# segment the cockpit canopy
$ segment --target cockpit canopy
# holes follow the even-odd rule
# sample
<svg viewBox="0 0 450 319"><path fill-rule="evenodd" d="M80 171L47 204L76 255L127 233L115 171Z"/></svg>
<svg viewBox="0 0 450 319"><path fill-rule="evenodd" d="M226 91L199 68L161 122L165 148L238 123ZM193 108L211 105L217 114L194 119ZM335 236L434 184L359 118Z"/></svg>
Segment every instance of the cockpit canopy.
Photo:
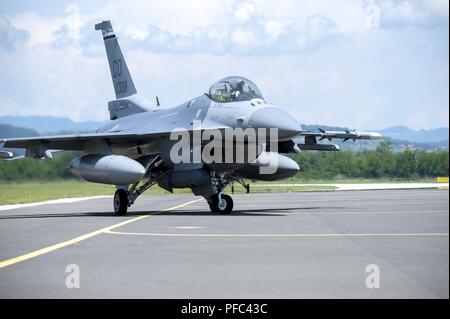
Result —
<svg viewBox="0 0 450 319"><path fill-rule="evenodd" d="M231 77L227 77L223 79L218 81L211 86L209 90L209 97L215 101L220 102L227 102L248 101L252 99L257 98L263 99L261 92L253 82L243 77L233 76Z"/></svg>

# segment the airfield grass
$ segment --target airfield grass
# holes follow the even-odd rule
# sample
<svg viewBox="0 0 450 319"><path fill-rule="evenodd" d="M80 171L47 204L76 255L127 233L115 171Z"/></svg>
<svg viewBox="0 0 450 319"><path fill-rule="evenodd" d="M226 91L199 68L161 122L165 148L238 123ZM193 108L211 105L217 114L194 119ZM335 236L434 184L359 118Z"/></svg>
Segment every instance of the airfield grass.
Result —
<svg viewBox="0 0 450 319"><path fill-rule="evenodd" d="M81 182L74 180L67 180L62 181L54 181L50 182L44 181L39 181L12 183L0 183L0 205L26 203L50 200L63 198L102 195L109 195L113 194L114 190L111 186L91 183Z"/></svg>
<svg viewBox="0 0 450 319"><path fill-rule="evenodd" d="M90 183L74 179L68 179L66 180L46 181L12 182L0 181L0 205L27 203L66 198L105 195L113 195L116 187L109 185ZM275 192L298 191L330 191L335 189L335 187L323 185L306 185L309 184L344 183L393 183L397 182L408 183L408 182L415 183L420 182L427 183L436 182L436 179L432 178L410 180L394 179L356 179L336 178L331 180L320 179L306 180L299 177L295 177L288 180L269 182L250 182L250 188L252 193L259 192ZM154 186L146 191L144 195L170 195L171 193L157 186ZM239 184L235 182L234 189L235 193L245 193L245 189ZM174 194L190 193L190 189L175 189ZM289 184L305 184L305 186L289 186ZM269 186L272 184L282 184L287 186ZM264 186L252 187L255 184L264 184ZM231 193L230 187L227 187L226 192Z"/></svg>
<svg viewBox="0 0 450 319"><path fill-rule="evenodd" d="M115 186L91 183L75 180L62 180L60 181L42 181L20 182L0 182L0 205L27 203L51 200L55 199L79 197L105 195L113 195L115 191ZM265 186L263 187L251 188L251 192L266 192L275 191L279 192L290 191L320 191L333 190L335 187L327 186L297 186L275 187ZM157 186L155 186L146 191L145 195L169 195L172 194ZM178 189L174 190L174 194L190 193L190 189ZM246 190L240 185L235 184L235 193L242 193ZM228 186L227 193L232 192Z"/></svg>

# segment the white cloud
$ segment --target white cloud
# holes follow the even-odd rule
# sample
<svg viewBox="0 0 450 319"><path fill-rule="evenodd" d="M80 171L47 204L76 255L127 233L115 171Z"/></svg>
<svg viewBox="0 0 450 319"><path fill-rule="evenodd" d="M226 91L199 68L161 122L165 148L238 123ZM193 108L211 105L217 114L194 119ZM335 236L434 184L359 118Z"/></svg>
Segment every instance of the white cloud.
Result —
<svg viewBox="0 0 450 319"><path fill-rule="evenodd" d="M265 34L269 43L275 41L281 36L292 31L290 31L294 24L294 22L292 18L285 18L283 19L268 19L261 22L264 28Z"/></svg>
<svg viewBox="0 0 450 319"><path fill-rule="evenodd" d="M262 45L262 40L260 36L257 31L240 27L235 27L232 31L230 35L230 44L233 48L232 51L240 53L245 52L250 52L256 49Z"/></svg>
<svg viewBox="0 0 450 319"><path fill-rule="evenodd" d="M380 7L380 23L381 27L396 27L418 25L432 27L437 25L448 24L448 20L449 2L440 0L426 0L420 1L404 0L400 1L386 0L381 0L374 3Z"/></svg>
<svg viewBox="0 0 450 319"><path fill-rule="evenodd" d="M81 56L81 51L74 48L67 48L63 50L59 50L52 47L40 47L29 50L17 50L14 54L0 55L0 63L7 79L0 79L0 92L7 97L7 101L14 101L14 103L3 104L3 99L0 108L2 114L16 114L66 116L76 120L83 119L93 119L106 118L107 114L106 101L112 97L112 88L108 73L109 71L104 58L92 58Z"/></svg>
<svg viewBox="0 0 450 319"><path fill-rule="evenodd" d="M29 33L12 25L9 19L3 16L0 16L0 50L12 51L19 45L27 41L29 37Z"/></svg>
<svg viewBox="0 0 450 319"><path fill-rule="evenodd" d="M30 38L28 42L29 46L34 46L44 44L48 44L53 41L53 33L59 29L64 22L64 17L45 17L41 15L36 12L25 12L16 16L12 16L11 20L14 25L19 28L25 30L30 34Z"/></svg>
<svg viewBox="0 0 450 319"><path fill-rule="evenodd" d="M257 9L256 4L254 1L234 1L233 6L232 13L235 19L237 19L240 23L244 23L249 21L255 17L257 13Z"/></svg>
<svg viewBox="0 0 450 319"><path fill-rule="evenodd" d="M68 33L68 37L69 37L75 40L79 40L80 38L80 30L83 26L83 23L80 16L80 10L77 4L70 4L66 6L66 10L65 10L67 15L65 21L65 25L67 28Z"/></svg>
<svg viewBox="0 0 450 319"><path fill-rule="evenodd" d="M225 11L221 14L227 17L227 23L220 25L215 24L203 26L197 26L180 34L162 30L159 26L151 25L145 27L141 26L140 38L134 34L130 38L146 44L146 49L156 52L190 53L201 52L218 54L259 55L293 54L312 49L317 46L327 45L328 42L342 41L346 39L346 34L340 31L331 18L321 15L308 16L303 25L297 27L293 18L289 16L274 19L268 18L262 13L257 13L256 3L252 1L235 1L229 12ZM136 33L137 29L133 24L133 29ZM129 31L124 33L130 35Z"/></svg>
<svg viewBox="0 0 450 319"><path fill-rule="evenodd" d="M138 41L143 41L148 38L149 34L148 26L144 25L142 25L128 24L124 30L124 34L128 36L132 39Z"/></svg>
<svg viewBox="0 0 450 319"><path fill-rule="evenodd" d="M8 17L13 27L28 33L29 37L22 42L20 50L0 52L0 63L3 67L0 79L0 114L34 114L66 116L76 120L108 119L107 101L113 98L113 90L101 35L94 30L94 23L111 18L138 90L152 100L158 94L163 106L171 106L204 92L213 81L229 75L243 75L255 81L267 99L289 109L301 122L333 124L363 129L378 128L400 123L420 128L448 125L448 12L448 2L435 0L411 1L411 6L401 4L406 1L374 1L382 10L380 29L368 29L366 23L365 0L332 1L326 0L305 1L281 0L274 5L273 0L245 1L174 0L157 3L120 0L87 7L79 4L70 6L58 16L46 15L44 11L26 12ZM0 46L8 45L8 41L0 39Z"/></svg>
<svg viewBox="0 0 450 319"><path fill-rule="evenodd" d="M449 1L447 0L424 0L424 4L427 9L428 10L429 10L432 15L446 17L448 20L449 12Z"/></svg>
<svg viewBox="0 0 450 319"><path fill-rule="evenodd" d="M186 35L190 33L193 27L204 27L216 24L222 25L226 23L228 18L232 0L210 1L212 0L192 0L188 1L182 0L161 1L157 2L153 1L127 0L116 0L104 3L86 14L91 19L105 20L108 19L114 22L117 31L121 31L121 28L129 24L141 25L153 25L172 34Z"/></svg>

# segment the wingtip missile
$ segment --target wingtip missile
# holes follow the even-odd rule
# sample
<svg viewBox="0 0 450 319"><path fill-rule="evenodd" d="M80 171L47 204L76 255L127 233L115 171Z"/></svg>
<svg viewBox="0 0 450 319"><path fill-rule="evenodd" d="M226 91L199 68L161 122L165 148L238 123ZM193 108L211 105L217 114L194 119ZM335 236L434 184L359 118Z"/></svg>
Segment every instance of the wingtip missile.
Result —
<svg viewBox="0 0 450 319"><path fill-rule="evenodd" d="M354 141L363 139L367 140L378 139L382 137L380 133L376 132L361 132L354 130L345 129L345 131L326 131L322 129L319 129L321 133L317 136L320 136L320 140L327 139L331 141L331 140L335 138L344 140L344 142L350 139Z"/></svg>
<svg viewBox="0 0 450 319"><path fill-rule="evenodd" d="M12 152L8 151L0 151L0 159L10 159L14 157L14 154Z"/></svg>
<svg viewBox="0 0 450 319"><path fill-rule="evenodd" d="M380 133L376 132L365 132L365 137L366 135L368 139L378 139L382 138L382 135Z"/></svg>

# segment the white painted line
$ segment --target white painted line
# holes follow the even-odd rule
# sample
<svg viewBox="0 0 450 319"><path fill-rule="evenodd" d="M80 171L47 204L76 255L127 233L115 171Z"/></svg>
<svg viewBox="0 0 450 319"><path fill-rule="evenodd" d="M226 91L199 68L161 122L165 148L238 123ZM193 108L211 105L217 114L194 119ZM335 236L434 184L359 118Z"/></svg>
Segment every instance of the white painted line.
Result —
<svg viewBox="0 0 450 319"><path fill-rule="evenodd" d="M437 189L443 187L448 187L449 184L441 183L363 183L359 184L351 183L347 184L337 183L327 183L323 184L251 184L251 188L254 187L306 187L310 186L311 187L328 186L335 187L339 190L380 190L403 189Z"/></svg>
<svg viewBox="0 0 450 319"><path fill-rule="evenodd" d="M167 228L188 230L191 229L205 229L208 227L194 226L180 226L176 227L167 227Z"/></svg>
<svg viewBox="0 0 450 319"><path fill-rule="evenodd" d="M41 205L52 204L60 204L77 202L86 200L104 198L112 198L112 196L110 195L102 195L100 196L81 197L67 198L59 199L46 201L29 203L22 204L0 205L0 211L15 209L21 208L32 207Z"/></svg>
<svg viewBox="0 0 450 319"><path fill-rule="evenodd" d="M213 234L197 233L190 234L184 233L158 233L136 232L129 232L113 231L112 229L104 230L104 233L109 234L118 235L141 236L164 237L406 237L429 236L444 236L448 237L450 233L297 233L275 234L263 234L257 233L253 234L229 233L211 233Z"/></svg>

